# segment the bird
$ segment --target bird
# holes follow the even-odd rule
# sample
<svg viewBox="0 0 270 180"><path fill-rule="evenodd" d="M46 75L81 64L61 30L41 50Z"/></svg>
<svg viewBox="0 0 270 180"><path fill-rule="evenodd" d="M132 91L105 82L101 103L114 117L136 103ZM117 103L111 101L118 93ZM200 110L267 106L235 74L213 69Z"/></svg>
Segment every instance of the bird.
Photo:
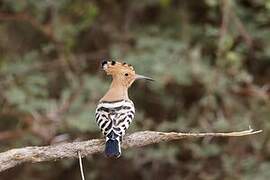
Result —
<svg viewBox="0 0 270 180"><path fill-rule="evenodd" d="M121 155L121 145L122 139L133 120L135 115L135 110L134 103L129 99L128 92L129 87L137 80L142 79L153 81L153 79L149 77L141 75L135 73L133 66L124 62L106 60L101 62L101 67L105 72L107 76L112 76L112 81L110 86L108 90L105 94L99 101L96 110L95 116L96 122L101 131L105 137L105 149L104 151L106 156L112 158L119 158Z"/></svg>

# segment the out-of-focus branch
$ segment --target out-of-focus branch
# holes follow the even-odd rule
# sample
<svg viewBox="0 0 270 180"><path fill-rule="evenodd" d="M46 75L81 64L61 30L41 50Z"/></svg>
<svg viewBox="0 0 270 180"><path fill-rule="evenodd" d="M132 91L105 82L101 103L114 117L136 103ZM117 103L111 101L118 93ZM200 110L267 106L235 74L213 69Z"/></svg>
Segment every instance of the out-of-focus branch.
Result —
<svg viewBox="0 0 270 180"><path fill-rule="evenodd" d="M48 142L52 141L55 136L57 132L57 130L63 119L63 115L69 110L71 105L79 96L81 94L83 83L81 80L79 86L72 91L71 94L54 108L44 114L41 114L37 112L32 112L32 115L34 119L32 126L32 132L33 132L38 135L47 142Z"/></svg>
<svg viewBox="0 0 270 180"><path fill-rule="evenodd" d="M232 18L234 21L237 29L242 37L244 41L248 47L249 48L251 48L253 44L253 39L246 29L240 18L237 16L235 12L232 12Z"/></svg>
<svg viewBox="0 0 270 180"><path fill-rule="evenodd" d="M24 12L20 13L13 14L0 12L0 20L5 21L11 20L16 21L24 21L29 23L35 28L41 31L45 36L54 41L55 41L55 39L52 30L51 26L47 25L43 25L38 22L35 18L25 13Z"/></svg>
<svg viewBox="0 0 270 180"><path fill-rule="evenodd" d="M226 34L228 30L228 26L230 17L231 9L230 2L227 0L223 0L222 3L222 20L220 30L220 38L223 38Z"/></svg>
<svg viewBox="0 0 270 180"><path fill-rule="evenodd" d="M1 153L0 154L0 172L16 166L23 163L28 162L34 163L39 162L57 160L65 158L78 158L78 151L83 157L102 152L104 148L104 139L93 139L88 141L68 143L56 145L46 146L37 147L37 146L14 149ZM255 131L252 129L248 129L250 130L243 131L224 133L189 133L167 132L143 131L134 133L125 137L121 146L125 149L133 147L140 147L152 144L187 138L212 137L234 137L245 136L255 134L262 132L262 130Z"/></svg>
<svg viewBox="0 0 270 180"><path fill-rule="evenodd" d="M218 57L223 53L222 50L222 42L228 33L228 30L230 23L234 23L234 24L236 28L239 33L240 37L242 37L244 41L248 48L251 48L253 44L253 39L246 29L240 18L237 15L231 1L229 0L222 0L221 3L221 10L222 17L221 22L219 39L218 50Z"/></svg>
<svg viewBox="0 0 270 180"><path fill-rule="evenodd" d="M0 141L6 140L9 139L14 139L22 136L23 135L23 131L21 130L10 130L6 131L0 132Z"/></svg>
<svg viewBox="0 0 270 180"><path fill-rule="evenodd" d="M225 39L228 32L228 29L230 17L231 11L231 6L230 1L226 0L223 0L219 3L221 3L221 12L222 16L220 30L219 35L218 48L217 52L217 56L219 59L222 55L223 51L222 43L223 45L224 37Z"/></svg>

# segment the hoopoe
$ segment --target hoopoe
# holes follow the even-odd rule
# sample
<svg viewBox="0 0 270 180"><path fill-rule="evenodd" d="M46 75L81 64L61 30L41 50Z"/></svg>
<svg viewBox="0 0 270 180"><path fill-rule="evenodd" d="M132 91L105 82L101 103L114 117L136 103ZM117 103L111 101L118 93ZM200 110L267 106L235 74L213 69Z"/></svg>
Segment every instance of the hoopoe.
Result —
<svg viewBox="0 0 270 180"><path fill-rule="evenodd" d="M103 61L101 65L106 74L112 76L112 82L110 87L106 94L101 98L97 106L96 111L96 122L103 134L106 138L105 149L105 155L108 157L113 157L118 158L121 154L121 144L122 138L132 121L134 117L135 113L135 108L133 102L129 99L128 94L128 89L136 79L144 79L153 81L153 79L148 77L136 74L134 68L129 64L112 61Z"/></svg>

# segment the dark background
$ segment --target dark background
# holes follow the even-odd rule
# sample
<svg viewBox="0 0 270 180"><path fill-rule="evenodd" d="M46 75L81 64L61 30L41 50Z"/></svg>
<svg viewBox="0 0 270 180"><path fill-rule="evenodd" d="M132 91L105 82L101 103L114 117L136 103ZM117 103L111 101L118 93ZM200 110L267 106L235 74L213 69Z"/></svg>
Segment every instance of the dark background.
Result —
<svg viewBox="0 0 270 180"><path fill-rule="evenodd" d="M249 124L255 129L263 129L263 133L249 137L189 139L125 150L122 157L116 160L110 160L99 154L84 159L86 179L141 179L148 180L152 179L219 180L266 180L270 179L270 100L270 1L266 0L178 0L155 0L135 1L113 0L1 0L0 6L0 151L32 145L44 145L102 137L95 123L94 113L97 102L108 88L110 80L100 69L99 64L102 59L120 60L132 64L138 73L150 76L157 80L153 83L136 82L130 90L130 97L134 102L137 109L136 118L128 133L143 130L195 132L224 132L248 129ZM62 161L33 164L25 164L1 173L0 179L41 180L80 180L79 166L77 160L60 160Z"/></svg>

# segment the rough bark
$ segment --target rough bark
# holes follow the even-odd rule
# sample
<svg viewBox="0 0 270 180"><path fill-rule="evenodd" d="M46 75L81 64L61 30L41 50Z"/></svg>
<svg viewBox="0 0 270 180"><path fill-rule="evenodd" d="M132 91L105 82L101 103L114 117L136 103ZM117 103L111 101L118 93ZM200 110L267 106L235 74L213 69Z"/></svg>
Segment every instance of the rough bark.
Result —
<svg viewBox="0 0 270 180"><path fill-rule="evenodd" d="M16 166L23 163L28 162L34 163L39 162L57 160L65 158L78 158L78 150L83 157L91 155L97 153L103 152L104 146L104 139L94 139L86 141L69 143L65 143L56 145L44 146L36 146L13 149L0 153L0 172ZM262 130L255 131L251 129L237 132L221 133L188 133L166 132L144 131L138 132L125 136L122 144L122 148L125 149L133 147L140 147L161 142L165 142L173 140L177 140L185 138L194 138L211 136L214 137L232 137L245 136L255 134L262 132Z"/></svg>

